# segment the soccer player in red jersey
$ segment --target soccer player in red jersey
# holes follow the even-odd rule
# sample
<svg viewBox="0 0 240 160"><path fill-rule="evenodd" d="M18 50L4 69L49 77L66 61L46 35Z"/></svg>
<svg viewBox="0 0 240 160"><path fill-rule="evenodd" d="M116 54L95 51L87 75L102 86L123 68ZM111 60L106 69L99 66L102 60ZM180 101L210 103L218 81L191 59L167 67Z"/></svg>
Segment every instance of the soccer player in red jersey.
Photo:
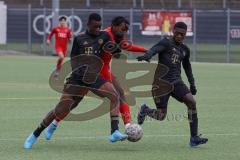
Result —
<svg viewBox="0 0 240 160"><path fill-rule="evenodd" d="M115 89L116 89L120 96L120 104L119 108L125 127L127 127L130 123L131 119L130 114L130 108L128 104L126 102L124 91L117 80L117 79L111 72L110 67L110 63L112 59L112 55L107 52L104 52L101 58L103 60L104 64L99 76L108 81L112 83ZM127 32L129 27L129 23L124 17L120 16L113 18L111 26L105 29L104 31L108 32L108 33L111 38L112 42L114 42L118 44L120 44L125 41L125 35ZM58 124L61 120L62 119L56 119L46 128L45 133L45 135L46 139L50 140L53 134L53 133L56 129ZM129 47L125 48L117 48L121 53L121 49L127 50L127 51L144 53L148 50L140 46L132 44L129 45ZM74 97L74 102L71 107L71 110L75 108L80 102L83 98L83 97L77 96Z"/></svg>
<svg viewBox="0 0 240 160"><path fill-rule="evenodd" d="M59 26L56 27L52 29L51 33L48 36L47 40L47 44L50 45L51 42L50 41L53 35L55 34L55 50L57 54L59 57L57 62L55 76L58 76L59 72L61 68L61 65L63 61L66 56L67 52L67 45L70 40L71 42L71 30L67 27L66 26L66 18L67 17L63 16L59 18Z"/></svg>
<svg viewBox="0 0 240 160"><path fill-rule="evenodd" d="M102 59L104 61L104 65L102 71L100 72L100 76L109 81L112 82L116 90L119 92L120 96L120 112L122 116L123 121L125 126L129 126L127 125L130 124L130 108L128 104L126 103L126 99L124 93L124 91L117 80L115 76L111 73L110 68L110 63L112 59L112 55L107 52L104 52ZM105 29L104 31L108 32L113 42L117 43L118 44L124 43L125 39L125 34L127 33L129 26L129 22L124 17L120 16L113 18L111 26ZM135 52L145 53L147 50L144 48L140 46L132 44L129 44L127 48L121 48L128 51Z"/></svg>

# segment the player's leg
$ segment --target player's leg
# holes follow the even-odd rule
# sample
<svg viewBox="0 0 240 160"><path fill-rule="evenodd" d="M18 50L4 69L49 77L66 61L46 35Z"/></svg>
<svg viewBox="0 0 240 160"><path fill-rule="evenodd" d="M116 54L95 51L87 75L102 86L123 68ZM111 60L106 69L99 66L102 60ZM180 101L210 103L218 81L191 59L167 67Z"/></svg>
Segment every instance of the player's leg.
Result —
<svg viewBox="0 0 240 160"><path fill-rule="evenodd" d="M62 120L63 119L67 116L70 111L72 104L73 106L74 100L72 95L76 95L77 92L80 96L83 96L87 89L83 87L76 90L75 87L70 84L66 84L64 87L63 94L61 97L59 102L54 109L50 111L40 124L34 131L26 140L24 144L24 148L29 149L30 149L42 132L45 128L49 126L54 119ZM82 95L79 94L82 93Z"/></svg>
<svg viewBox="0 0 240 160"><path fill-rule="evenodd" d="M143 124L146 116L148 116L156 120L162 121L163 120L166 118L167 112L168 101L170 96L170 94L174 86L168 83L157 80L154 79L152 90L152 96L154 100L155 104L155 105L157 109L152 109L145 104L142 105L138 114L138 124Z"/></svg>
<svg viewBox="0 0 240 160"><path fill-rule="evenodd" d="M124 91L115 77L112 80L112 82L115 88L119 94L120 98L120 105L119 107L123 122L124 122L125 127L127 127L130 123L131 119L130 110L130 106L127 104L126 99L124 92Z"/></svg>
<svg viewBox="0 0 240 160"><path fill-rule="evenodd" d="M127 135L119 132L119 126L118 128L119 122L119 102L120 104L119 96L118 92L115 89L112 83L106 81L100 78L99 80L100 82L95 84L97 84L97 85L101 83L102 84L98 87L93 87L98 89L95 89L91 90L93 93L101 97L107 97L110 101L110 108L111 126L111 134L108 138L110 142L115 142L121 140L125 140L127 137Z"/></svg>
<svg viewBox="0 0 240 160"><path fill-rule="evenodd" d="M77 107L77 106L83 98L87 93L88 92L88 88L84 87L81 87L78 83L78 81L77 81L70 77L71 78L68 78L64 88L64 92L65 92L72 95L73 102L70 107L70 111ZM63 119L56 117L46 129L45 132L45 138L48 140L50 140L52 136L58 125L58 123Z"/></svg>
<svg viewBox="0 0 240 160"><path fill-rule="evenodd" d="M116 129L116 126L114 119L118 119L118 111L119 108L117 107L117 111L115 108L117 106L119 106L119 96L117 92L114 88L111 83L103 81L98 79L96 83L96 85L94 85L92 90L91 91L101 97L107 97L110 101L110 105L111 113L110 111L112 121L111 126L111 133L112 133L116 130L119 128ZM47 128L45 131L45 136L47 140L51 139L52 135L61 119L55 119ZM74 109L82 99L84 97L77 96L73 96L73 100L74 100L73 104L71 106L70 110ZM87 92L84 93L84 94L85 95ZM116 111L117 113L115 113ZM110 84L112 85L109 85ZM117 125L118 126L118 123Z"/></svg>
<svg viewBox="0 0 240 160"><path fill-rule="evenodd" d="M60 119L56 117L47 128L46 127L44 134L45 132L45 138L48 140L50 140L53 135L54 131L56 130L58 125L62 119ZM71 111L75 108L76 108L83 98L83 96L72 96L73 100L73 102L70 108L70 112Z"/></svg>
<svg viewBox="0 0 240 160"><path fill-rule="evenodd" d="M145 104L143 104L140 108L140 110L138 116L138 124L142 125L144 123L146 115L156 120L162 121L166 118L167 112L168 101L170 96L170 94L167 94L167 95L159 97L152 96L154 97L154 99L155 105L157 109L153 109L148 106Z"/></svg>
<svg viewBox="0 0 240 160"><path fill-rule="evenodd" d="M58 58L56 68L55 77L58 77L59 75L59 73L61 69L62 63L66 55L66 51L65 53L61 48L56 48L56 52L58 56Z"/></svg>
<svg viewBox="0 0 240 160"><path fill-rule="evenodd" d="M71 111L77 107L79 103L83 100L84 96L72 96L72 97L74 101L70 108ZM55 126L56 125L62 120L60 119L56 119L58 118L54 119L54 121L52 122Z"/></svg>
<svg viewBox="0 0 240 160"><path fill-rule="evenodd" d="M193 147L206 143L208 140L207 138L203 138L198 135L198 117L197 113L196 102L193 96L190 92L187 86L181 81L179 82L177 82L174 86L174 90L172 96L179 101L185 103L186 107L187 105L188 113L188 117L190 129L190 136L191 134L190 142L190 146Z"/></svg>
<svg viewBox="0 0 240 160"><path fill-rule="evenodd" d="M51 123L55 118L62 119L70 112L70 108L73 102L73 100L71 96L64 94L63 94L59 102L54 109L50 111L42 121L40 124L34 131L26 140L24 144L24 148L26 149L30 149L42 132L45 128L51 124Z"/></svg>

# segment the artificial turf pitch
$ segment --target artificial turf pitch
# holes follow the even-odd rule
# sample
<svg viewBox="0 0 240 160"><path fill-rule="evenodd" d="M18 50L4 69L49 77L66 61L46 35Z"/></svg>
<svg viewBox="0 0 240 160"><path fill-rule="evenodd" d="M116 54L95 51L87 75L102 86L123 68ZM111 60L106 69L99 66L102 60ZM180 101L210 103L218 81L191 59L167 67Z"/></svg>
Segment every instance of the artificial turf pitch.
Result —
<svg viewBox="0 0 240 160"><path fill-rule="evenodd" d="M114 160L118 159L143 160L214 160L223 160L227 159L236 160L240 160L240 115L240 88L238 84L240 80L240 64L193 63L193 69L196 81L198 92L196 96L199 119L199 133L203 134L209 138L209 143L198 148L192 149L188 147L189 137L189 131L188 122L186 118L186 107L182 104L172 99L170 101L167 119L162 122L155 121L150 119L143 125L144 135L142 139L136 143L126 142L119 142L115 144L111 144L107 140L110 128L109 113L99 118L83 122L69 122L63 121L56 131L51 141L45 140L43 134L38 140L31 150L23 150L23 144L24 140L36 127L48 111L58 102L59 94L50 88L48 82L49 76L55 65L56 59L51 57L27 56L0 56L0 148L0 160L50 160L54 159L63 160ZM74 112L83 112L88 110L95 106L98 101L87 97ZM153 99L142 98L137 100L136 106L146 103L154 107ZM132 108L132 120L136 120L137 109L134 105Z"/></svg>

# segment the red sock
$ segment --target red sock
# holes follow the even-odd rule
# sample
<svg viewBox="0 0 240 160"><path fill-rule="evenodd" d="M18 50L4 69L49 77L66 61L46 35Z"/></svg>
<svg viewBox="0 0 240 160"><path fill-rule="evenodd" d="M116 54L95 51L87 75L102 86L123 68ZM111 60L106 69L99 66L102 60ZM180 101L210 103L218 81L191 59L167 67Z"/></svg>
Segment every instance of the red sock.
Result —
<svg viewBox="0 0 240 160"><path fill-rule="evenodd" d="M65 118L68 114L69 113L61 113L61 114L55 117L55 119L58 123L59 122Z"/></svg>
<svg viewBox="0 0 240 160"><path fill-rule="evenodd" d="M130 108L128 104L126 103L121 103L119 109L120 109L121 117L122 115L122 119L124 123L124 125L125 125L129 123L130 123L131 116L130 115Z"/></svg>
<svg viewBox="0 0 240 160"><path fill-rule="evenodd" d="M57 117L54 119L59 123L61 120L61 118Z"/></svg>
<svg viewBox="0 0 240 160"><path fill-rule="evenodd" d="M56 68L58 72L61 68L61 66L63 59L61 58L59 58L57 62L57 65Z"/></svg>

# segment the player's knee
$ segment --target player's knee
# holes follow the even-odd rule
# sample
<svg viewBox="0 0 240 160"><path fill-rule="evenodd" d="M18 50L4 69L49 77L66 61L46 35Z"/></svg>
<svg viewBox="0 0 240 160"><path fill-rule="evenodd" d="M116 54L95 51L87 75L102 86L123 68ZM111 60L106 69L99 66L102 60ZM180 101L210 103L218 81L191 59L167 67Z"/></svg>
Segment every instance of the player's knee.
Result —
<svg viewBox="0 0 240 160"><path fill-rule="evenodd" d="M119 90L118 88L118 92L121 99L125 99L124 91L121 87Z"/></svg>
<svg viewBox="0 0 240 160"><path fill-rule="evenodd" d="M115 103L119 103L120 99L120 95L116 92L112 92L109 97L110 97L110 100Z"/></svg>
<svg viewBox="0 0 240 160"><path fill-rule="evenodd" d="M79 103L83 98L84 97L76 96L72 96L72 100L73 98L74 102Z"/></svg>
<svg viewBox="0 0 240 160"><path fill-rule="evenodd" d="M191 99L190 102L191 106L196 107L196 101L193 99Z"/></svg>
<svg viewBox="0 0 240 160"><path fill-rule="evenodd" d="M70 110L72 110L77 107L80 102L83 98L84 97L74 96L72 97L74 101L72 105L71 106Z"/></svg>
<svg viewBox="0 0 240 160"><path fill-rule="evenodd" d="M59 53L59 58L63 60L65 57L63 53Z"/></svg>
<svg viewBox="0 0 240 160"><path fill-rule="evenodd" d="M110 92L107 97L111 102L118 103L120 99L120 96L118 92L117 92L113 89L109 89Z"/></svg>
<svg viewBox="0 0 240 160"><path fill-rule="evenodd" d="M190 100L186 103L188 108L192 110L196 110L196 101L193 99Z"/></svg>

